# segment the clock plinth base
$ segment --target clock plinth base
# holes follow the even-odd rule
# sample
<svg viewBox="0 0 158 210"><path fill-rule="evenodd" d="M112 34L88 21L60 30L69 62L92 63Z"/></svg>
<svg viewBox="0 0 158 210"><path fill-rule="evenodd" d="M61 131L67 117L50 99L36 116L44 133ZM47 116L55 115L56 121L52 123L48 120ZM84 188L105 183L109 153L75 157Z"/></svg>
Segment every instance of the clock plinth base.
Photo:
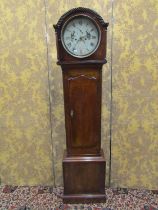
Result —
<svg viewBox="0 0 158 210"><path fill-rule="evenodd" d="M106 195L104 194L79 194L76 195L74 194L70 195L63 195L63 203L68 204L86 203L105 203L106 201Z"/></svg>
<svg viewBox="0 0 158 210"><path fill-rule="evenodd" d="M101 155L95 156L67 156L66 150L65 152L63 162L63 169L64 185L64 189L63 202L66 203L79 203L100 202L106 202L105 187L105 170L106 164L104 156L103 151L101 151Z"/></svg>

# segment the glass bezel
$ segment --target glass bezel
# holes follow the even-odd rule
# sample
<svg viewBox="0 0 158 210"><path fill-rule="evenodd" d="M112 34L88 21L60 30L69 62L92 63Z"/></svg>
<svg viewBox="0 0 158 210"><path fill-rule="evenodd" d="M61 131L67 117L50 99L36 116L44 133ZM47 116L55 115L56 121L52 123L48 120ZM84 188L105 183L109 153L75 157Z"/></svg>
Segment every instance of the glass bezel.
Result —
<svg viewBox="0 0 158 210"><path fill-rule="evenodd" d="M88 57L94 53L95 53L98 48L100 44L101 38L101 32L99 27L95 20L91 17L87 15L81 14L80 14L69 18L64 24L61 31L61 41L64 48L68 53L74 57L81 58L83 58ZM63 38L64 32L65 29L69 22L70 22L74 19L78 18L80 17L84 17L89 19L94 24L98 31L98 42L94 50L88 54L84 55L76 55L69 51L69 50L66 46Z"/></svg>

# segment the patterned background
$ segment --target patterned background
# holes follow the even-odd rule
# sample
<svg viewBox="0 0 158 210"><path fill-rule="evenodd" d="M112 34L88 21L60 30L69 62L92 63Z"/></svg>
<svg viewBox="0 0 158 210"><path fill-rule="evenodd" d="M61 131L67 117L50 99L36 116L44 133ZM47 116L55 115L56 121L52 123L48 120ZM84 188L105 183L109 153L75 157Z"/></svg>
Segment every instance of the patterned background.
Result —
<svg viewBox="0 0 158 210"><path fill-rule="evenodd" d="M96 10L110 25L108 28L108 43L107 56L108 64L105 65L103 71L103 94L102 117L102 146L106 154L107 168L106 184L109 185L109 175L111 179L112 186L127 187L143 187L152 189L156 189L158 185L158 146L157 142L158 134L157 123L158 119L158 103L157 98L158 82L158 75L157 71L158 63L157 55L158 47L157 35L158 31L158 0L150 0L146 1L142 0L114 0L63 0L59 1L53 0L42 0L38 1L26 0L9 0L11 1L0 0L0 11L1 15L0 24L0 125L0 179L3 184L24 185L62 185L62 167L61 167L63 152L65 145L64 115L63 102L63 93L61 69L56 64L56 55L55 36L53 26L62 14L71 8L81 6L90 8ZM112 91L112 138L110 138L110 121L111 89ZM109 170L110 148L110 139L112 151L111 170ZM112 78L112 90L111 87L111 76Z"/></svg>

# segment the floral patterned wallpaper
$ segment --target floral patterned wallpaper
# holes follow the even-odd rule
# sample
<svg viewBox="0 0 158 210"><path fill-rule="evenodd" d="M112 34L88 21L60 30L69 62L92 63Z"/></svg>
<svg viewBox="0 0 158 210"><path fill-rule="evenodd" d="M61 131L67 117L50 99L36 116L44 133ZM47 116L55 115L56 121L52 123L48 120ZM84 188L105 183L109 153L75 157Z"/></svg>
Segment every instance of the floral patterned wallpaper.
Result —
<svg viewBox="0 0 158 210"><path fill-rule="evenodd" d="M53 181L52 168L52 155L50 132L48 83L47 60L47 50L45 38L45 8L42 1L38 1L26 0L28 1L12 0L8 1L2 0L0 3L0 12L1 16L0 21L0 100L0 178L2 183L24 185L31 184L29 185L44 184L49 184Z"/></svg>
<svg viewBox="0 0 158 210"><path fill-rule="evenodd" d="M157 56L158 44L157 39L158 23L157 19L158 9L158 3L154 0L142 1L144 0L135 0L127 1L120 0L116 1L110 0L63 0L59 1L53 0L44 0L38 1L24 0L10 1L0 0L0 7L1 16L0 23L0 82L0 176L1 182L5 184L22 185L62 185L62 159L65 146L64 111L63 102L63 97L62 76L60 66L56 65L56 54L55 35L53 27L63 13L72 8L80 6L90 8L96 11L110 24L108 28L108 41L107 58L108 62L103 69L103 86L102 117L102 146L106 155L107 165L106 186L111 178L111 186L126 187L134 187L157 188L158 184L158 165L157 161L158 153L157 138L158 134L157 123L158 110L157 103L157 79L158 75L157 70ZM110 111L112 107L112 117L110 120ZM110 127L112 132L110 137Z"/></svg>
<svg viewBox="0 0 158 210"><path fill-rule="evenodd" d="M113 10L114 23L113 30L113 103L112 150L112 185L116 186L120 186L152 188L158 189L158 128L157 130L158 122L158 68L158 43L157 39L158 29L158 1L150 0L146 1L140 0L135 0L127 1L120 0L114 1Z"/></svg>

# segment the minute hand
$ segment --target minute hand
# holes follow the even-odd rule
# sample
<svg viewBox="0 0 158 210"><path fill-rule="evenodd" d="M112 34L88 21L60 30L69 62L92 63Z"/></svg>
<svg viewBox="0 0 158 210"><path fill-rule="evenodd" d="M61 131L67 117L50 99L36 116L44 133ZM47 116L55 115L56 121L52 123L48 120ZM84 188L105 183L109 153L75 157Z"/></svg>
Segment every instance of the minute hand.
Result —
<svg viewBox="0 0 158 210"><path fill-rule="evenodd" d="M84 38L87 37L86 34L85 36L81 36L76 42L74 47L76 47L76 45L77 45L79 41L83 41L85 44L85 42Z"/></svg>
<svg viewBox="0 0 158 210"><path fill-rule="evenodd" d="M83 31L79 28L77 26L77 28L83 35Z"/></svg>
<svg viewBox="0 0 158 210"><path fill-rule="evenodd" d="M80 40L79 38L76 42L74 47L76 47L76 46Z"/></svg>

